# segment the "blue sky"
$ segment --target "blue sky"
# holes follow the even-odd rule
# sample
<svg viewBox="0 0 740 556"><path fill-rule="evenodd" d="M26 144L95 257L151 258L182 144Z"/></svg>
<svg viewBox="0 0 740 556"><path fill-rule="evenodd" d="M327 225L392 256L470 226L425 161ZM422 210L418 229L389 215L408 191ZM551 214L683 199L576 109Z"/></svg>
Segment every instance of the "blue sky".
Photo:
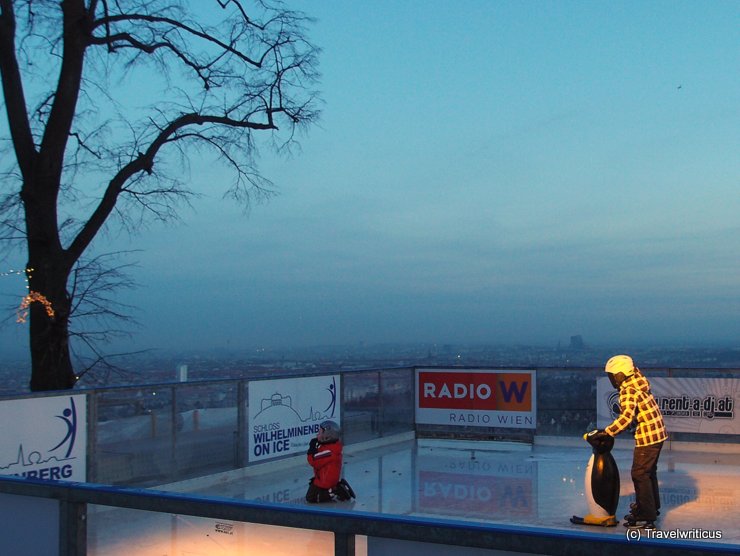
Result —
<svg viewBox="0 0 740 556"><path fill-rule="evenodd" d="M203 183L204 197L176 225L154 225L116 248L140 248L135 276L141 287L122 298L137 306L141 324L130 347L207 348L398 342L555 344L579 333L591 344L630 346L638 344L738 344L740 321L740 7L737 2L675 2L312 1L288 2L318 19L309 34L320 47L324 107L320 123L301 138L302 150L289 159L263 151L260 168L278 185L279 195L247 213L220 199L223 191L212 186L229 178L213 174L207 162L192 167L192 179ZM0 328L3 346L25 341L26 330L15 324ZM1 290L11 294L20 282L4 276Z"/></svg>

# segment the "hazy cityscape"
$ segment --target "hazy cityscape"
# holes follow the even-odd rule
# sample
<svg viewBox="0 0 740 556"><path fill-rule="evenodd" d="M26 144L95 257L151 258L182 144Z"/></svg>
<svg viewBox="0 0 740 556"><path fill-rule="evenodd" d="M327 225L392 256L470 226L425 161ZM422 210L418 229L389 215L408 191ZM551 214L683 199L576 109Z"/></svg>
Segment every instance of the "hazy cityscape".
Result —
<svg viewBox="0 0 740 556"><path fill-rule="evenodd" d="M633 348L622 346L592 346L580 336L574 336L557 346L462 344L366 344L288 348L265 348L201 351L153 351L110 358L113 368L96 368L82 376L78 388L170 382L180 380L183 370L188 381L243 377L250 374L268 374L274 371L296 373L423 366L547 367L551 368L600 367L614 353L628 351L642 368L740 368L740 348L724 347L672 347L662 346ZM27 393L30 370L28 360L4 358L0 363L1 395Z"/></svg>
<svg viewBox="0 0 740 556"><path fill-rule="evenodd" d="M314 2L286 0L128 0L114 1L0 1L0 143L3 147L0 188L0 534L2 553L135 556L266 554L360 556L392 554L740 554L740 256L737 124L740 114L736 2L450 2Z"/></svg>

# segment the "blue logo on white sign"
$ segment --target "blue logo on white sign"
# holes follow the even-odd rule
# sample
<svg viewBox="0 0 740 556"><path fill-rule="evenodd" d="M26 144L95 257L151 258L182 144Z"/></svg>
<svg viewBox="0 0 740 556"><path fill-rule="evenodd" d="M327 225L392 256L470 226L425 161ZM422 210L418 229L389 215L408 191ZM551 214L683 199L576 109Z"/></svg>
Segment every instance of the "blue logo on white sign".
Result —
<svg viewBox="0 0 740 556"><path fill-rule="evenodd" d="M85 481L86 475L85 395L65 397L48 397L0 402L0 419L5 425L6 432L0 442L0 474L51 480L72 480Z"/></svg>
<svg viewBox="0 0 740 556"><path fill-rule="evenodd" d="M318 431L319 424L326 419L338 420L337 396L339 377L334 376L271 380L251 382L249 386L249 457L252 461L305 452L308 442Z"/></svg>

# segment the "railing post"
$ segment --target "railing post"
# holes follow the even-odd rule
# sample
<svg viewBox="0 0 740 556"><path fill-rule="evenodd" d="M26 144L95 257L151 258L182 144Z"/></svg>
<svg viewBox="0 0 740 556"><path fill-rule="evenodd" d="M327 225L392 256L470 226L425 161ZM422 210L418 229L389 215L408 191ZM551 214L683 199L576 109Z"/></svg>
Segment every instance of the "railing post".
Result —
<svg viewBox="0 0 740 556"><path fill-rule="evenodd" d="M235 468L247 467L248 457L245 439L247 438L247 401L248 403L247 389L249 386L249 382L245 380L238 381L237 396L237 436L235 444L236 448Z"/></svg>
<svg viewBox="0 0 740 556"><path fill-rule="evenodd" d="M66 500L59 500L59 550L58 554L61 556L85 556L87 552L87 504L80 502L73 502Z"/></svg>
<svg viewBox="0 0 740 556"><path fill-rule="evenodd" d="M378 437L384 437L385 421L384 387L382 371L378 371L378 390L379 394L378 399L379 403L378 404Z"/></svg>
<svg viewBox="0 0 740 556"><path fill-rule="evenodd" d="M170 411L170 429L171 433L170 440L170 450L169 475L172 481L175 481L179 479L177 459L178 439L178 394L178 387L174 384L170 389L171 394L170 399L171 406ZM151 415L155 415L154 410Z"/></svg>
<svg viewBox="0 0 740 556"><path fill-rule="evenodd" d="M335 556L355 556L355 535L351 534L335 532L334 534L335 544Z"/></svg>
<svg viewBox="0 0 740 556"><path fill-rule="evenodd" d="M98 437L97 433L98 423L98 392L93 392L86 395L87 421L87 444L86 471L85 480L89 482L98 482L98 462L97 453Z"/></svg>

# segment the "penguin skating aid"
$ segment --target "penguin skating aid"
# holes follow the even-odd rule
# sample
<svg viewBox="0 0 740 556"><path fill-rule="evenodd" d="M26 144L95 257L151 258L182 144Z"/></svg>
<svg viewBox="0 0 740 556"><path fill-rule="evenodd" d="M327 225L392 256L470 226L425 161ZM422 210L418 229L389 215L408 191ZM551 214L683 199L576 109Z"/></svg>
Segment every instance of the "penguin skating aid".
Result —
<svg viewBox="0 0 740 556"><path fill-rule="evenodd" d="M592 453L587 466L585 476L585 493L589 508L589 512L585 517L574 516L570 518L571 523L599 526L616 526L618 522L615 516L619 500L620 481L618 468L611 453L614 443L614 438L602 431L594 430L584 435L584 439L592 446Z"/></svg>

